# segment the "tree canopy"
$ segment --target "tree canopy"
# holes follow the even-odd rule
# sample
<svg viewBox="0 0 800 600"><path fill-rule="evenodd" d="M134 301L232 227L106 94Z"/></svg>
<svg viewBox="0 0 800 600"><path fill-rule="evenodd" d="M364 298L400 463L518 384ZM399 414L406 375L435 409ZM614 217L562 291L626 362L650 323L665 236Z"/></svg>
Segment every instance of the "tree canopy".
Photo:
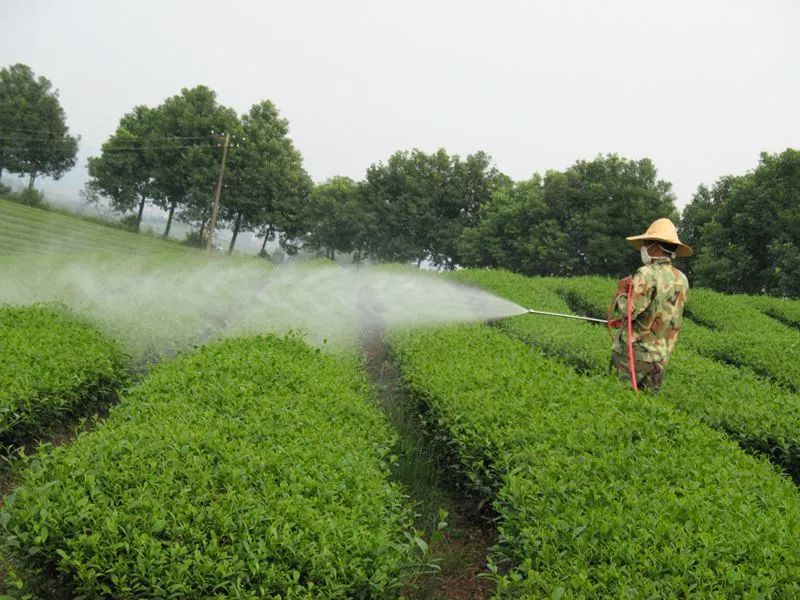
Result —
<svg viewBox="0 0 800 600"><path fill-rule="evenodd" d="M265 100L252 106L249 112L241 117L236 147L230 155L226 187L226 199L223 205L223 217L231 226L233 233L230 250L234 247L237 236L242 231L260 230L266 241L275 232L280 232L281 240L292 234L299 223L302 204L308 195L312 186L311 180L303 168L301 154L297 151L288 135L288 121L280 117L277 109L272 102Z"/></svg>
<svg viewBox="0 0 800 600"><path fill-rule="evenodd" d="M53 89L50 81L42 76L36 77L30 68L21 63L0 70L0 177L5 169L11 173L29 176L30 189L38 175L43 175L58 179L75 165L79 139L70 135L66 122L66 116L58 98L58 91Z"/></svg>
<svg viewBox="0 0 800 600"><path fill-rule="evenodd" d="M395 152L386 163L377 163L369 167L362 188L364 209L370 220L370 229L365 246L369 255L379 260L421 262L426 260L438 267L449 268L461 263L459 240L465 228L475 224L482 206L490 200L493 191L509 180L492 165L490 156L480 151L463 159L456 155L449 155L443 148L430 155L416 149L410 152Z"/></svg>
<svg viewBox="0 0 800 600"><path fill-rule="evenodd" d="M531 275L572 275L595 274L616 275L632 270L639 260L625 241L625 237L645 230L655 219L666 216L678 220L671 184L658 178L656 168L649 159L631 160L611 154L588 161L579 161L563 172L550 171L543 177L536 175L528 181L502 187L494 193L491 201L484 207L478 224L464 231L460 241L465 265L500 267Z"/></svg>
<svg viewBox="0 0 800 600"><path fill-rule="evenodd" d="M155 111L145 106L138 106L122 117L115 133L103 144L100 156L88 158L88 170L90 177L88 188L91 194L100 194L109 198L113 209L120 212L125 212L138 208L134 229L139 230L143 210L148 198L153 196L156 153L149 148L157 145L157 115Z"/></svg>
<svg viewBox="0 0 800 600"><path fill-rule="evenodd" d="M366 251L366 245L376 228L375 216L366 210L363 184L355 182L349 178L337 176L315 186L308 199L304 215L305 225L304 247L311 250L324 251L328 258L335 259L335 252L348 253L355 253L354 261L359 262Z"/></svg>
<svg viewBox="0 0 800 600"><path fill-rule="evenodd" d="M266 239L279 231L282 237L298 228L300 204L309 192L311 181L302 166L302 157L288 137L288 122L280 117L276 107L266 100L254 105L248 113L239 117L233 110L218 103L214 91L204 86L184 89L155 107L138 106L122 117L116 130L103 145L100 155L89 159L90 180L87 186L91 197L106 196L114 209L123 212L137 209L136 224L138 228L145 205L150 203L166 211L168 215L164 236L168 236L174 216L199 226L202 239L210 215L214 189L220 170L223 140L226 134L231 139L221 199L221 220L233 229L231 252L241 231L258 230Z"/></svg>
<svg viewBox="0 0 800 600"><path fill-rule="evenodd" d="M788 149L780 154L761 153L759 166L753 171L741 176L726 176L717 181L711 190L701 185L684 212L684 223L688 242L693 243L697 252L692 271L697 284L729 292L768 293L800 297L800 150Z"/></svg>

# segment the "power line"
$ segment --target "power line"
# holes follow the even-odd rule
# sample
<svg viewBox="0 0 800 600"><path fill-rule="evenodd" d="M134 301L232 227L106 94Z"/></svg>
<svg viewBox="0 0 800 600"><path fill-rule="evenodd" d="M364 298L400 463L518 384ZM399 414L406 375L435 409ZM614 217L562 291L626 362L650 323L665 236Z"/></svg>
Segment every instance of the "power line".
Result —
<svg viewBox="0 0 800 600"><path fill-rule="evenodd" d="M25 133L24 136L13 135L15 139L23 139L28 140L43 139L47 140L52 139L51 135L60 136L66 135L67 132L51 132L44 130L39 130L16 128L8 128L0 126L0 138L9 136L1 135L6 132L19 133ZM197 136L162 136L157 134L147 138L160 142L166 142L174 140L180 141L185 140L207 140L216 139L221 141L225 138L223 134L213 134ZM145 139L136 137L130 138L120 138L112 137L115 143L135 143L145 141ZM40 135L30 135L32 134L42 134Z"/></svg>
<svg viewBox="0 0 800 600"><path fill-rule="evenodd" d="M100 152L132 152L146 150L177 150L191 148L221 148L223 144L215 144L212 146L206 146L195 144L188 144L184 145L160 146L141 146L137 147L133 146L116 148L101 148ZM39 149L45 149L56 146L53 144L41 144L20 144L14 145L4 144L0 144L0 148L5 150L24 149L28 148Z"/></svg>

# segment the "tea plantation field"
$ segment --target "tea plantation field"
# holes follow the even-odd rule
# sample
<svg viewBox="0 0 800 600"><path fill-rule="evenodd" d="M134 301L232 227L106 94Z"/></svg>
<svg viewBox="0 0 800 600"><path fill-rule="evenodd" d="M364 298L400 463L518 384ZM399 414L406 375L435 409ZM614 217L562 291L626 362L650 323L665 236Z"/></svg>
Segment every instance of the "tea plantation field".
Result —
<svg viewBox="0 0 800 600"><path fill-rule="evenodd" d="M198 252L178 243L146 235L140 235L56 212L26 206L0 198L0 254L37 255L48 255L70 253L123 253L127 255L144 256L156 254L179 255Z"/></svg>
<svg viewBox="0 0 800 600"><path fill-rule="evenodd" d="M136 357L126 336L64 304L32 303L0 305L0 438L5 448L22 448L0 509L1 592L9 597L154 598L420 598L412 582L435 567L427 551L432 535L416 529L417 500L396 476L401 435L384 412L358 346L315 346L301 333L243 334L205 344L199 338L165 356L144 374L130 372ZM633 393L608 372L610 340L603 326L529 315L492 322L429 326L383 332L389 358L424 431L424 443L441 457L441 476L458 488L462 503L482 507L487 526L496 529L496 545L486 549L486 576L497 598L800 598L800 406L794 357L800 345L800 302L692 290L678 347L659 395ZM604 317L615 282L601 278L528 278L504 272L467 270L445 276L537 309ZM58 444L44 443L54 423L68 423L109 397L115 404L98 425ZM0 261L24 274L25 218L14 224L15 207L0 203L0 230L17 232L14 254ZM84 253L95 244L106 250L120 232L87 233L64 242ZM156 247L160 242L141 236L125 252ZM184 338L209 319L189 320L177 333ZM162 344L157 322L138 332ZM153 249L153 268L172 260ZM136 320L119 317L125 328L136 329Z"/></svg>

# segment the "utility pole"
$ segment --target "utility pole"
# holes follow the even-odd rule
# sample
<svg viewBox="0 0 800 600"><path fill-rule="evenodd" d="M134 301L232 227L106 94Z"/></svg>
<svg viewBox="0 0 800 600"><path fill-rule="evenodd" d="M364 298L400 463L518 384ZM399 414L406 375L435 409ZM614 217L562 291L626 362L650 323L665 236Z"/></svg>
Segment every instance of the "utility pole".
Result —
<svg viewBox="0 0 800 600"><path fill-rule="evenodd" d="M209 255L213 244L213 240L218 213L226 160L230 138L230 134L226 132L223 149L223 153L218 180L216 187L212 211L208 227L208 239L206 247L207 254Z"/></svg>

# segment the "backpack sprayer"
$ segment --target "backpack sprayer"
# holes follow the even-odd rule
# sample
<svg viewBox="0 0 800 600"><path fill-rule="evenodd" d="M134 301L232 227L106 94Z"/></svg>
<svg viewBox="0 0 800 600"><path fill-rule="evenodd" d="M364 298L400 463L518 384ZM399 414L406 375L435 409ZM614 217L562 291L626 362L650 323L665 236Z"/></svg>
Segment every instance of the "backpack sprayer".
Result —
<svg viewBox="0 0 800 600"><path fill-rule="evenodd" d="M627 284L627 289L625 294L627 301L627 313L625 321L627 328L627 342L628 358L631 380L634 391L638 392L638 384L635 369L635 364L633 348L633 342L632 295L632 287L633 283L630 279ZM592 317L566 314L544 311L540 311L528 308L526 314L531 314L581 320L589 322L605 324L608 328L609 333L613 338L612 327L619 327L623 324L622 319L616 320L611 320L611 312L618 299L622 294L618 293L614 298L609 308L609 314L607 319L601 319Z"/></svg>

